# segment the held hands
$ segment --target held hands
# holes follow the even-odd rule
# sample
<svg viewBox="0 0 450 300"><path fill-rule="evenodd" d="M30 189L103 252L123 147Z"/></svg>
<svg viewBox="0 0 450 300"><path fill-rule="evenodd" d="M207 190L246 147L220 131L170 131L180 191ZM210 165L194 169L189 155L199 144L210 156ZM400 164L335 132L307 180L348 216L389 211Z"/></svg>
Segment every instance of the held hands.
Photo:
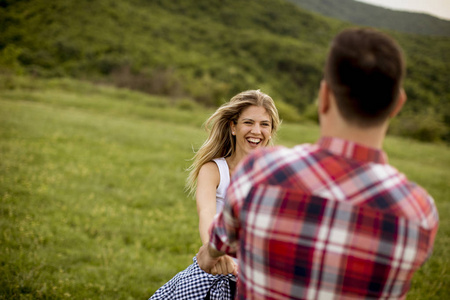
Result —
<svg viewBox="0 0 450 300"><path fill-rule="evenodd" d="M235 275L237 274L237 266L232 259L232 258L222 253L208 247L208 244L204 244L199 250L197 257L197 262L200 268L206 272L214 275L221 274L225 275L231 273Z"/></svg>
<svg viewBox="0 0 450 300"><path fill-rule="evenodd" d="M226 255L219 257L219 260L214 266L211 270L211 274L214 275L221 274L225 275L230 274L237 275L237 265L230 256Z"/></svg>

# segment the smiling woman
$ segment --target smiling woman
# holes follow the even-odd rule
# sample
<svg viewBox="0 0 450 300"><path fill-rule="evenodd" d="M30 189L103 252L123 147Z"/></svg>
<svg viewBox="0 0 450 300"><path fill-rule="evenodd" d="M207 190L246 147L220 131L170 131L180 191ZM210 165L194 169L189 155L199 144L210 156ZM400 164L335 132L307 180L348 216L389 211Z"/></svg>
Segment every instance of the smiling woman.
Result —
<svg viewBox="0 0 450 300"><path fill-rule="evenodd" d="M195 193L199 220L199 232L203 245L209 241L209 227L215 215L222 209L227 188L230 182L230 177L238 163L248 154L255 149L268 146L276 132L280 123L278 112L271 97L257 90L251 90L240 93L219 108L205 123L206 127L209 131L209 135L207 139L194 156L186 186L191 194ZM212 298L219 299L233 299L235 291L237 270L237 261L225 255L216 265L213 270L214 275L208 274L199 268L195 256L192 264L186 269L178 274L156 292L150 299L207 299Z"/></svg>
<svg viewBox="0 0 450 300"><path fill-rule="evenodd" d="M209 132L209 136L194 156L192 165L189 169L190 173L187 179L186 187L191 195L195 193L197 186L197 180L202 166L209 162L213 159L223 157L227 158L227 163L234 167L248 151L237 146L238 138L236 135L236 128L239 123L243 124L244 112L248 109L252 108L246 117L247 126L251 126L247 123L259 122L258 127L262 128L266 124L270 124L270 138L266 138L262 145L267 146L275 138L280 122L277 109L272 98L258 90L249 90L238 94L229 101L216 110L205 123L205 128ZM266 112L261 115L256 113ZM257 138L261 138L261 133Z"/></svg>

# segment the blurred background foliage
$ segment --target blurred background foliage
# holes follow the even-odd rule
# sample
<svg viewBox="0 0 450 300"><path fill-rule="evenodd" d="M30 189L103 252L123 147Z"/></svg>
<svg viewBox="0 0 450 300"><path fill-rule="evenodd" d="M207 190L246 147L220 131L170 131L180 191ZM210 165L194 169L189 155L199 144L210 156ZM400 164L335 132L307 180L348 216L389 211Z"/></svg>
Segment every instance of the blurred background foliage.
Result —
<svg viewBox="0 0 450 300"><path fill-rule="evenodd" d="M298 5L283 0L251 0L247 1L229 0L141 0L119 1L108 0L88 1L0 0L0 67L2 74L24 75L47 78L68 77L142 91L150 94L165 95L175 99L192 99L204 106L215 107L240 91L259 88L275 98L284 121L316 121L315 104L327 48L332 37L342 29L354 25L348 22L321 16L303 9ZM450 142L450 38L445 36L430 36L385 30L399 41L407 59L407 77L405 85L409 101L403 112L392 124L390 133L433 142ZM345 9L347 1L340 6Z"/></svg>

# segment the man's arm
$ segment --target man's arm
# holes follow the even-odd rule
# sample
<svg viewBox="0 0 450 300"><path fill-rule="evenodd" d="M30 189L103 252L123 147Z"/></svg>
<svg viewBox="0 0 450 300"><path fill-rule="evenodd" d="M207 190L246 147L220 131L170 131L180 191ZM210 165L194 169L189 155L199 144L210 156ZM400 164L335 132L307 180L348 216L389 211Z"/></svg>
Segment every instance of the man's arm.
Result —
<svg viewBox="0 0 450 300"><path fill-rule="evenodd" d="M223 266L219 264L216 266L219 260L219 258L226 254L215 249L209 244L204 244L199 250L197 257L197 262L200 268L206 272L215 275L215 274L224 273L222 274L235 273L236 272L234 268L229 270L222 270ZM227 268L227 266L224 267Z"/></svg>

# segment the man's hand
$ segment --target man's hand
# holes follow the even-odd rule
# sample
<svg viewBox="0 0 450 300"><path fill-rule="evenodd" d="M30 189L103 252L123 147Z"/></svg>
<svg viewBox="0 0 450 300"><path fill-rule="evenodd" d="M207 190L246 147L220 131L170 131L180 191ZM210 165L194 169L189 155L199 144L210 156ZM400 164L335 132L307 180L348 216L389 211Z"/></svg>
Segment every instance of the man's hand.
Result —
<svg viewBox="0 0 450 300"><path fill-rule="evenodd" d="M215 275L220 274L226 275L229 274L237 275L237 265L231 257L227 255L225 255L220 257L219 256L219 260L211 270L211 274Z"/></svg>
<svg viewBox="0 0 450 300"><path fill-rule="evenodd" d="M201 246L197 255L197 262L200 268L206 272L212 274L212 270L213 268L220 259L223 254L224 256L224 253L218 251L211 248L210 248L208 244L204 244L202 247Z"/></svg>

